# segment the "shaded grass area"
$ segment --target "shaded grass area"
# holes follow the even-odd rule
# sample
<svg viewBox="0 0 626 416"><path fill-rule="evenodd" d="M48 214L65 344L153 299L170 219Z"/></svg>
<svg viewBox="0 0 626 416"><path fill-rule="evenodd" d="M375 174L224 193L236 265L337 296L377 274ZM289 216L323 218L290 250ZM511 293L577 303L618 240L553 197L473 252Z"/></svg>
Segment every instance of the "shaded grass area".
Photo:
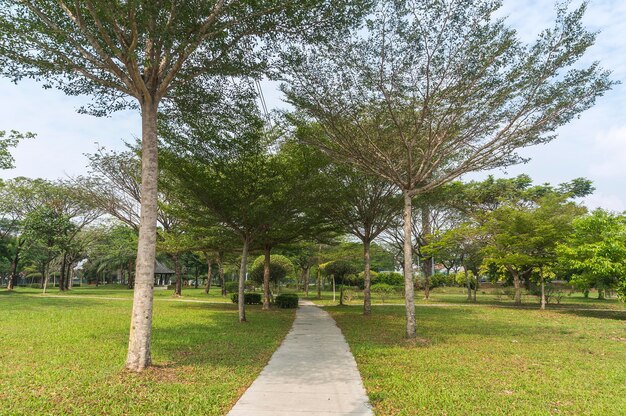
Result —
<svg viewBox="0 0 626 416"><path fill-rule="evenodd" d="M126 285L112 284L93 286L86 285L82 286L75 286L70 290L62 292L56 287L51 287L47 289L46 296L89 296L119 298L125 298L132 299L133 295L133 290L129 289ZM173 290L157 289L154 290L154 299L159 300L184 299L211 301L212 302L231 302L230 295L223 297L219 287L213 287L209 294L205 294L203 288L184 287L182 291L182 297L173 297ZM42 289L37 288L17 287L14 292L23 294L42 295ZM0 291L0 293L6 293L6 291Z"/></svg>
<svg viewBox="0 0 626 416"><path fill-rule="evenodd" d="M626 310L592 311L576 310L546 311L485 307L477 308L458 306L439 308L417 308L418 340L411 342L403 338L405 325L403 308L388 306L374 308L372 317L363 317L358 306L327 308L343 331L355 356L369 396L377 415L626 415Z"/></svg>
<svg viewBox="0 0 626 416"><path fill-rule="evenodd" d="M223 415L257 376L290 328L294 317L294 310L261 311L259 307L248 307L249 323L237 323L236 305L171 302L155 302L152 351L155 367L141 374L128 373L123 368L127 347L131 301L111 301L94 299L39 297L18 292L10 293L3 291L0 297L0 311L3 318L0 322L0 414L161 415L186 415L190 414Z"/></svg>
<svg viewBox="0 0 626 416"><path fill-rule="evenodd" d="M593 295L585 299L582 293L575 292L562 296L559 304L554 300L548 305L548 309L609 309L624 310L624 304L616 298L604 299L598 299ZM428 300L424 299L423 292L415 292L415 303L420 304L436 304L440 303L462 305L475 304L471 302L468 303L466 289L458 287L440 287L432 290ZM478 292L476 305L484 305L510 307L514 306L513 299L501 293L501 290L485 289ZM337 291L334 302L332 291L323 291L321 299L317 299L317 293L310 292L308 299L321 306L333 306L339 304L339 291ZM404 297L398 293L383 299L377 293L372 293L372 304L404 305ZM524 308L539 308L540 298L524 292L522 299ZM362 305L363 299L362 292L350 291L354 298L346 303L350 305Z"/></svg>

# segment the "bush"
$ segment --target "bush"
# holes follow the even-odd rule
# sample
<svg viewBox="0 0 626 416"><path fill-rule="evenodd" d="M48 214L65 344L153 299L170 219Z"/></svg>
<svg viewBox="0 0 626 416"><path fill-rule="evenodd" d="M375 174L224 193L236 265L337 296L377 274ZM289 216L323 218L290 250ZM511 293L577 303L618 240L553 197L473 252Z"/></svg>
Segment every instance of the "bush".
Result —
<svg viewBox="0 0 626 416"><path fill-rule="evenodd" d="M371 292L377 295L381 298L383 304L385 303L385 299L389 298L392 295L396 292L396 288L393 286L388 284L382 283L378 283L371 286Z"/></svg>
<svg viewBox="0 0 626 416"><path fill-rule="evenodd" d="M281 308L298 308L298 295L290 293L288 294L281 294L275 297L275 305Z"/></svg>
<svg viewBox="0 0 626 416"><path fill-rule="evenodd" d="M257 304L261 304L262 298L261 294L259 293L245 293L244 296L244 304L250 305ZM238 303L238 293L234 293L233 295L232 293L231 299L233 303Z"/></svg>
<svg viewBox="0 0 626 416"><path fill-rule="evenodd" d="M236 281L228 281L230 282L225 282L224 285L226 292L230 293L234 293L238 292L238 282Z"/></svg>
<svg viewBox="0 0 626 416"><path fill-rule="evenodd" d="M402 274L395 272L382 272L372 277L372 283L377 284L384 284L392 286L397 286L404 285L404 278Z"/></svg>

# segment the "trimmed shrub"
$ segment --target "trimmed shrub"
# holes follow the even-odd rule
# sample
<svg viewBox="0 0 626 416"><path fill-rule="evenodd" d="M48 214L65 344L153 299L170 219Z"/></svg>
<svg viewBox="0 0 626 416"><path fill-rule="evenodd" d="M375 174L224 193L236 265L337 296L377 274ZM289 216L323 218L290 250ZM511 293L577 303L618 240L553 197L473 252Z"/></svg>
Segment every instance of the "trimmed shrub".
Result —
<svg viewBox="0 0 626 416"><path fill-rule="evenodd" d="M262 297L260 293L245 293L244 296L244 303L248 305L261 304L262 300ZM238 303L238 293L235 293L231 295L231 301L234 303Z"/></svg>
<svg viewBox="0 0 626 416"><path fill-rule="evenodd" d="M238 282L236 281L225 282L224 286L227 293L234 293L238 292Z"/></svg>
<svg viewBox="0 0 626 416"><path fill-rule="evenodd" d="M280 308L297 308L298 306L298 295L296 294L281 294L275 297L275 305L279 307Z"/></svg>
<svg viewBox="0 0 626 416"><path fill-rule="evenodd" d="M396 288L391 285L383 283L380 283L372 285L371 290L372 293L377 295L381 298L383 305L385 301L391 296L396 293Z"/></svg>
<svg viewBox="0 0 626 416"><path fill-rule="evenodd" d="M376 276L372 278L372 284L386 284L392 286L397 286L404 285L404 278L402 274L395 272L380 272Z"/></svg>

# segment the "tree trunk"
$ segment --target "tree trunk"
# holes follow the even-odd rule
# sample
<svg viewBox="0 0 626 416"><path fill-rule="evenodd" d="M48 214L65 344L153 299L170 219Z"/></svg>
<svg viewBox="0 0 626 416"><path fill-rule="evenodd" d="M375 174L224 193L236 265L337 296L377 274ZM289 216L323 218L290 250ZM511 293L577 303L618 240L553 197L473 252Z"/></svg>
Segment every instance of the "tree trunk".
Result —
<svg viewBox="0 0 626 416"><path fill-rule="evenodd" d="M406 322L406 334L407 338L416 338L416 333L415 305L414 296L414 288L413 275L412 256L413 252L411 227L412 207L412 199L408 192L404 191L403 225L404 241L403 240L404 264L405 296Z"/></svg>
<svg viewBox="0 0 626 416"><path fill-rule="evenodd" d="M210 293L212 276L211 264L211 260L209 254L205 253L205 257L206 257L208 271L207 272L207 281L205 287L204 293L208 295Z"/></svg>
<svg viewBox="0 0 626 416"><path fill-rule="evenodd" d="M158 166L157 131L157 113L158 103L146 98L142 106L141 183L141 208L133 303L126 368L130 370L139 372L151 365L151 340L154 276L156 242Z"/></svg>
<svg viewBox="0 0 626 416"><path fill-rule="evenodd" d="M133 267L132 262L131 260L128 265L128 287L129 289L133 289L134 287L134 277L131 271Z"/></svg>
<svg viewBox="0 0 626 416"><path fill-rule="evenodd" d="M244 297L245 289L245 280L246 276L247 260L249 243L249 239L247 236L244 238L244 242L242 250L242 256L239 274L238 299L238 306L239 322L246 322L245 307Z"/></svg>
<svg viewBox="0 0 626 416"><path fill-rule="evenodd" d="M309 294L309 289L310 271L310 266L308 266L305 270L304 280L305 284L305 297L308 298Z"/></svg>
<svg viewBox="0 0 626 416"><path fill-rule="evenodd" d="M318 266L316 274L317 295L317 299L321 299L321 271L318 263Z"/></svg>
<svg viewBox="0 0 626 416"><path fill-rule="evenodd" d="M20 255L21 248L24 243L22 240L18 244L13 260L11 264L11 270L7 287L8 290L13 290L15 285L17 284L17 271Z"/></svg>
<svg viewBox="0 0 626 416"><path fill-rule="evenodd" d="M521 281L519 275L520 274L516 271L512 270L511 272L513 276L513 279L515 291L514 303L516 306L520 306L522 302L521 301Z"/></svg>
<svg viewBox="0 0 626 416"><path fill-rule="evenodd" d="M340 286L340 300L339 305L342 306L344 305L344 301L343 303L344 297L344 286L343 282Z"/></svg>
<svg viewBox="0 0 626 416"><path fill-rule="evenodd" d="M478 275L478 273L474 273L475 282L474 286L473 297L473 302L476 303L476 296L479 284Z"/></svg>
<svg viewBox="0 0 626 416"><path fill-rule="evenodd" d="M68 261L65 266L66 270L65 277L65 289L66 291L71 289L72 285L72 278L73 278L71 269L74 260Z"/></svg>
<svg viewBox="0 0 626 416"><path fill-rule="evenodd" d="M270 245L264 245L264 259L263 282L263 303L262 310L270 310L270 281L271 249Z"/></svg>
<svg viewBox="0 0 626 416"><path fill-rule="evenodd" d="M467 270L465 268L464 273L466 281L467 291L467 301L470 302L472 298L472 294L471 285L469 278L469 274Z"/></svg>
<svg viewBox="0 0 626 416"><path fill-rule="evenodd" d="M333 274L332 278L333 296L333 302L337 301L336 300L336 284L335 277Z"/></svg>
<svg viewBox="0 0 626 416"><path fill-rule="evenodd" d="M422 269L424 276L424 297L427 301L429 299L430 291L430 287L431 277L433 273L433 263L434 259L431 257L427 257L422 259ZM423 243L424 245L428 243L427 238L432 232L430 213L430 210L428 206L423 206L421 210L421 216Z"/></svg>
<svg viewBox="0 0 626 416"><path fill-rule="evenodd" d="M224 252L219 250L217 259L218 271L219 276L221 285L221 294L222 296L226 296L225 283L224 271L223 266L223 260Z"/></svg>
<svg viewBox="0 0 626 416"><path fill-rule="evenodd" d="M45 294L47 289L49 278L49 267L47 266L44 267L43 282L43 293Z"/></svg>
<svg viewBox="0 0 626 416"><path fill-rule="evenodd" d="M64 253L60 268L59 287L59 291L63 292L65 289L65 277L66 279L65 270L65 266L67 259L67 253Z"/></svg>
<svg viewBox="0 0 626 416"><path fill-rule="evenodd" d="M543 280L543 273L539 272L539 273L541 276L541 309L542 311L546 309L546 286L544 281Z"/></svg>
<svg viewBox="0 0 626 416"><path fill-rule="evenodd" d="M363 314L366 315L371 315L371 274L370 270L371 266L370 245L371 243L369 238L365 238L363 242L364 250L364 289L363 293L364 297Z"/></svg>
<svg viewBox="0 0 626 416"><path fill-rule="evenodd" d="M177 254L172 256L172 257L174 264L175 275L176 277L174 296L181 296L182 292L182 273L179 255Z"/></svg>

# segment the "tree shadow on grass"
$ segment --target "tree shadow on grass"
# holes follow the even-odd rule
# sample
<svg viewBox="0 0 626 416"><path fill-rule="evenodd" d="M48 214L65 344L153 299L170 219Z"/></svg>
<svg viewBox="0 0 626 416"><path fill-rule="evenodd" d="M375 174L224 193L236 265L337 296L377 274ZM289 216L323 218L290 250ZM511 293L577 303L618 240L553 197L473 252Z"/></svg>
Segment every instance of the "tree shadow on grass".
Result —
<svg viewBox="0 0 626 416"><path fill-rule="evenodd" d="M617 320L622 321L626 321L626 310L607 310L603 311L597 310L586 310L576 309L574 310L559 310L558 312L563 314L570 315L574 315L580 317L590 318L605 319Z"/></svg>

